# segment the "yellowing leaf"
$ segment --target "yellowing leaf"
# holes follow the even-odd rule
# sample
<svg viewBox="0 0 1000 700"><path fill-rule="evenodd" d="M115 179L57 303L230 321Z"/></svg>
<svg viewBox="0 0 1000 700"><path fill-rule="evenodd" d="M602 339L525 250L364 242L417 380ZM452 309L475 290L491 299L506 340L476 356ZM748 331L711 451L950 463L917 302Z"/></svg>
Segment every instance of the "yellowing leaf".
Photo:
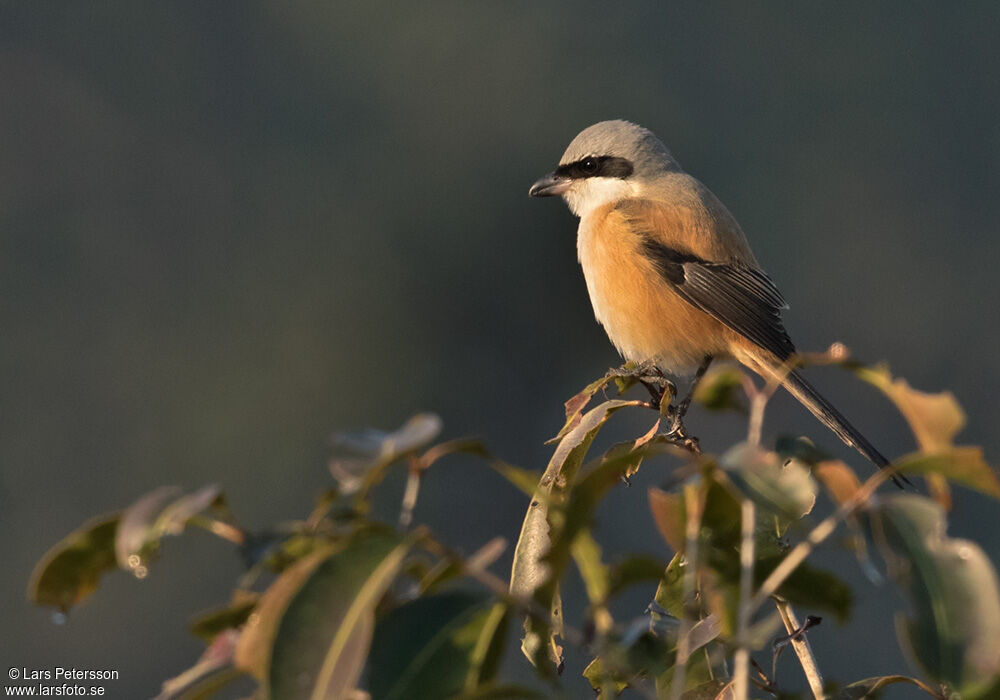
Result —
<svg viewBox="0 0 1000 700"><path fill-rule="evenodd" d="M913 389L904 379L898 378L894 379L887 366L881 365L872 368L860 368L855 371L859 377L880 389L885 395L893 401L908 422L921 450L931 452L952 446L954 439L964 426L966 421L965 413L951 392L944 392L933 394Z"/></svg>

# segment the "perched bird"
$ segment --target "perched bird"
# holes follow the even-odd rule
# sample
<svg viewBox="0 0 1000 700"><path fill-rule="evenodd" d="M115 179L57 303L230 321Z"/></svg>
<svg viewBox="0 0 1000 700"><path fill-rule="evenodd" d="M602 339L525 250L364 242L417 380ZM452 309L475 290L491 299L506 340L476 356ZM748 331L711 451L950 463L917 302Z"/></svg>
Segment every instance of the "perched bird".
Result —
<svg viewBox="0 0 1000 700"><path fill-rule="evenodd" d="M593 124L574 137L555 170L531 185L531 197L561 196L579 219L577 250L596 318L624 359L639 363L641 373L694 377L690 391L674 410L676 431L690 402L696 384L714 358L732 358L769 380L777 380L839 438L880 468L889 461L818 392L800 374L784 365L796 352L779 316L787 306L778 289L758 264L736 219L706 186L683 171L664 144L650 130L621 119Z"/></svg>

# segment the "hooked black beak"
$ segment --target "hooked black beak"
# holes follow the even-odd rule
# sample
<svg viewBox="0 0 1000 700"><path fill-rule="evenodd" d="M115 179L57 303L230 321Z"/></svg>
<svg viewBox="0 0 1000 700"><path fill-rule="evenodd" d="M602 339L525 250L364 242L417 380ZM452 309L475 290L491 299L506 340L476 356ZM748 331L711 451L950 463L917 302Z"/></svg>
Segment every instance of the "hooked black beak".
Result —
<svg viewBox="0 0 1000 700"><path fill-rule="evenodd" d="M534 183L529 190L529 196L534 197L544 197L561 195L569 188L572 183L571 178L556 175L554 172L546 175L541 178Z"/></svg>

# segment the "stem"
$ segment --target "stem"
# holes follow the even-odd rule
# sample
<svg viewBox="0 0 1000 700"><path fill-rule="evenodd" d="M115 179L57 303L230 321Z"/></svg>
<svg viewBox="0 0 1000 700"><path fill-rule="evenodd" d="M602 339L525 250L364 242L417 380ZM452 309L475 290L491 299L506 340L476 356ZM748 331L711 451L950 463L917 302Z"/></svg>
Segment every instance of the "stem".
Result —
<svg viewBox="0 0 1000 700"><path fill-rule="evenodd" d="M246 544L246 532L237 526L200 514L198 514L189 518L188 523L194 526L199 527L215 535L241 547Z"/></svg>
<svg viewBox="0 0 1000 700"><path fill-rule="evenodd" d="M734 657L735 700L746 700L748 696L750 661L749 639L748 630L753 611L750 605L752 593L754 557L755 505L750 499L744 499L741 504L741 534L740 563L741 567L739 597L737 637L739 645Z"/></svg>
<svg viewBox="0 0 1000 700"><path fill-rule="evenodd" d="M682 694L685 686L687 661L690 655L690 632L693 624L689 609L695 595L697 580L698 548L703 502L700 483L699 486L685 486L684 493L686 516L686 537L684 557L686 565L683 582L682 609L678 633L678 644L670 697L674 700L678 700Z"/></svg>
<svg viewBox="0 0 1000 700"><path fill-rule="evenodd" d="M825 697L823 687L823 679L818 667L806 634L795 634L800 628L800 624L790 604L783 599L775 597L775 603L786 629L791 637L790 642L800 662L813 695L816 700L821 700Z"/></svg>
<svg viewBox="0 0 1000 700"><path fill-rule="evenodd" d="M407 530L412 523L413 515L417 500L420 486L421 472L411 468L409 472L402 500L399 518L399 526L401 530Z"/></svg>

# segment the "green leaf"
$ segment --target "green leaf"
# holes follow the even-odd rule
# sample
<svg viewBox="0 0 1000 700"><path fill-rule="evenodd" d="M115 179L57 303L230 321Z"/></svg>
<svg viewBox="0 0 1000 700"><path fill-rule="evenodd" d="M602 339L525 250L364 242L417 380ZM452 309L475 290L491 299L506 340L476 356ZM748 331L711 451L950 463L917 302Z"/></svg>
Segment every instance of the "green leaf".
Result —
<svg viewBox="0 0 1000 700"><path fill-rule="evenodd" d="M725 700L730 697L736 697L730 691L732 685L732 681L720 680L711 680L682 693L681 700ZM728 695L722 695L725 690Z"/></svg>
<svg viewBox="0 0 1000 700"><path fill-rule="evenodd" d="M736 411L742 413L748 413L745 393L743 389L744 374L737 368L731 365L717 365L709 370L698 384L693 395L693 400L708 409L714 411Z"/></svg>
<svg viewBox="0 0 1000 700"><path fill-rule="evenodd" d="M841 625L850 618L853 604L853 592L848 585L832 573L803 562L792 573L780 587L779 592L787 601L796 605L832 614ZM781 561L782 557L774 557L755 563L755 585L759 585Z"/></svg>
<svg viewBox="0 0 1000 700"><path fill-rule="evenodd" d="M121 568L132 571L138 577L145 576L148 559L157 548L163 536L180 534L191 519L212 506L221 503L221 489L215 485L210 485L186 495L179 487L166 486L158 488L140 498L123 512L116 536L115 549L118 564Z"/></svg>
<svg viewBox="0 0 1000 700"><path fill-rule="evenodd" d="M785 464L777 454L747 443L741 443L728 450L719 462L742 493L763 508L788 520L793 521L800 519L810 512L815 504L817 489L808 469L795 459Z"/></svg>
<svg viewBox="0 0 1000 700"><path fill-rule="evenodd" d="M996 498L1000 498L1000 481L995 473L985 461L981 447L952 447L941 451L930 453L925 452L908 455L894 462L902 473L931 474L938 474L953 482L959 483Z"/></svg>
<svg viewBox="0 0 1000 700"><path fill-rule="evenodd" d="M235 652L235 664L262 683L267 681L271 652L281 619L291 600L319 565L333 554L334 548L328 545L303 557L293 565L285 569L281 575L275 579L262 595L255 611L247 620Z"/></svg>
<svg viewBox="0 0 1000 700"><path fill-rule="evenodd" d="M192 668L163 683L161 692L154 700L206 700L217 697L217 691L243 676L242 672L233 666L233 657L239 634L236 630L230 630L218 635Z"/></svg>
<svg viewBox="0 0 1000 700"><path fill-rule="evenodd" d="M610 700L625 690L629 685L628 681L619 673L615 673L605 670L605 662L598 656L592 660L585 668L582 674L589 682L593 690L597 693L600 700Z"/></svg>
<svg viewBox="0 0 1000 700"><path fill-rule="evenodd" d="M539 482L528 508L514 554L510 585L511 593L516 596L533 597L545 608L554 608L559 579L568 562L571 539L566 541L558 551L552 551L552 542L560 536L566 522L561 512L561 508L574 484L579 469L597 433L611 415L624 407L642 405L636 401L612 400L605 402L586 413L575 427L562 438ZM535 629L536 625L527 619L523 647L536 667L541 662L538 653L543 647L550 650L550 659L557 668L561 663L558 646L551 634L551 629Z"/></svg>
<svg viewBox="0 0 1000 700"><path fill-rule="evenodd" d="M260 680L269 696L288 700L338 698L355 686L364 666L375 623L375 608L396 575L416 536L401 541L398 535L379 530L361 532L341 549L333 552L320 551L306 557L279 577L263 596L258 610L247 625L236 654L238 665L250 671Z"/></svg>
<svg viewBox="0 0 1000 700"><path fill-rule="evenodd" d="M693 692L715 679L716 675L720 675L718 670L712 668L705 651L701 651L691 654L686 667L683 690L684 693ZM670 697L676 667L672 665L657 675L655 683L657 697Z"/></svg>
<svg viewBox="0 0 1000 700"><path fill-rule="evenodd" d="M486 595L454 591L416 599L397 608L378 622L369 658L369 688L373 700L404 700L415 697L433 700L449 698L463 691L470 692L495 678L506 629L506 605L492 602Z"/></svg>
<svg viewBox="0 0 1000 700"><path fill-rule="evenodd" d="M795 436L783 435L778 437L775 443L775 450L783 459L796 459L808 465L814 465L832 459L831 455L824 450L816 446L810 438L802 436Z"/></svg>
<svg viewBox="0 0 1000 700"><path fill-rule="evenodd" d="M219 634L229 629L240 628L260 601L257 594L245 591L238 591L234 601L228 605L201 613L190 621L189 630L208 644Z"/></svg>
<svg viewBox="0 0 1000 700"><path fill-rule="evenodd" d="M28 598L37 605L51 606L65 612L97 590L100 576L105 572L116 567L114 543L120 517L117 513L93 518L68 535L48 551L40 560L32 573L28 587Z"/></svg>
<svg viewBox="0 0 1000 700"><path fill-rule="evenodd" d="M676 553L663 572L655 594L654 600L659 607L678 619L682 616L684 611L683 596L683 577L685 564L682 554Z"/></svg>
<svg viewBox="0 0 1000 700"><path fill-rule="evenodd" d="M630 586L659 580L665 567L664 561L658 557L636 554L629 554L621 561L611 565L608 570L608 599L613 598Z"/></svg>
<svg viewBox="0 0 1000 700"><path fill-rule="evenodd" d="M729 490L711 476L706 494L699 545L699 572L706 568L714 572L714 578L701 580L706 596L715 604L712 608L720 617L728 631L734 623L740 571L739 559L741 511L739 501ZM803 564L779 588L778 593L791 602L832 613L841 621L849 617L852 600L849 587L832 574ZM786 524L775 522L775 515L760 511L755 532L756 556L754 571L755 584L759 585L784 557L787 548L779 538ZM679 554L684 552L686 511L681 495L651 488L650 503L656 523L667 541ZM657 600L663 607L679 615L679 577L673 589L676 601ZM680 560L674 559L670 567L680 567Z"/></svg>
<svg viewBox="0 0 1000 700"><path fill-rule="evenodd" d="M610 590L610 579L608 569L602 560L602 554L600 546L587 529L577 535L571 547L571 552L584 583L590 602L595 605L603 605L607 600Z"/></svg>
<svg viewBox="0 0 1000 700"><path fill-rule="evenodd" d="M913 617L897 616L897 631L900 641L930 677L951 687L965 698L974 698L987 689L1000 671L1000 589L995 570L982 549L973 542L947 537L944 510L928 498L906 494L886 498L872 515L876 536L890 565L890 571L909 593L913 609Z"/></svg>

